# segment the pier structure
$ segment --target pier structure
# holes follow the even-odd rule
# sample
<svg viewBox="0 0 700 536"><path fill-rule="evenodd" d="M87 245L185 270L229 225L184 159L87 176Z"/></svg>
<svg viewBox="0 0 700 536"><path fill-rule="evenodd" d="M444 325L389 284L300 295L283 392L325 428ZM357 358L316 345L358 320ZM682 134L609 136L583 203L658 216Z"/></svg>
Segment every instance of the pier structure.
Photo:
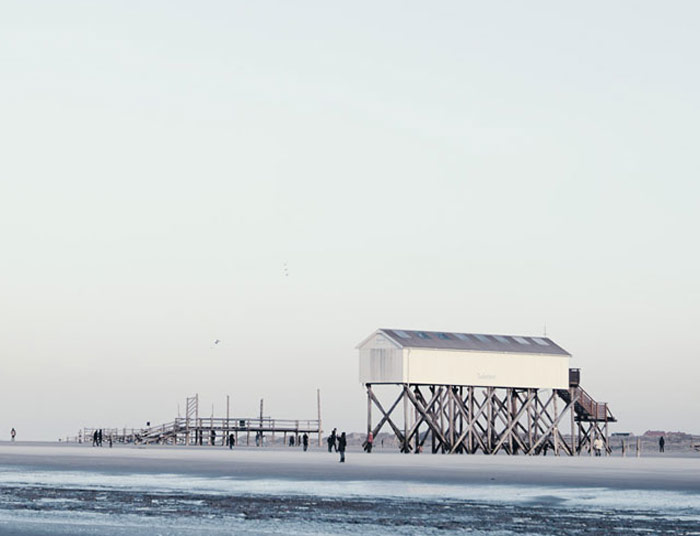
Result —
<svg viewBox="0 0 700 536"><path fill-rule="evenodd" d="M593 454L596 439L602 439L602 452L610 453L608 424L616 421L607 404L593 399L580 385L580 369L569 367L571 355L549 338L380 329L358 345L360 356L360 380L367 392L367 432L377 436L386 426L392 430L402 452L511 454L546 455L549 450L555 455ZM373 422L373 410L379 413L378 421Z"/></svg>
<svg viewBox="0 0 700 536"><path fill-rule="evenodd" d="M122 443L203 446L227 446L230 435L234 437L235 445L255 445L261 447L267 442L282 438L285 445L289 436L298 438L305 433L309 435L316 435L319 447L322 442L322 427L320 401L320 391L317 391L318 411L318 419L279 419L264 415L262 398L260 402L260 414L255 417L236 417L230 415L229 398L227 397L226 417L216 417L212 414L208 417L201 417L199 411L199 394L186 398L185 417L177 417L169 422L141 428L102 428L103 443L111 438L114 443ZM82 433L83 441L91 442L96 428L83 428Z"/></svg>

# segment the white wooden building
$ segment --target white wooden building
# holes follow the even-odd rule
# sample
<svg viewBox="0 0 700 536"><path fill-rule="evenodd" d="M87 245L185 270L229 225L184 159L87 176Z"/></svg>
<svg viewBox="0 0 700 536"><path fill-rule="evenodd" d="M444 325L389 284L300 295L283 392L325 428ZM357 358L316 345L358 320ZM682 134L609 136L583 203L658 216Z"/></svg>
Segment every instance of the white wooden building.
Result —
<svg viewBox="0 0 700 536"><path fill-rule="evenodd" d="M375 384L462 385L488 387L534 388L539 389L569 389L569 368L571 355L547 337L516 336L379 329L357 346L360 352L360 380L362 384Z"/></svg>
<svg viewBox="0 0 700 536"><path fill-rule="evenodd" d="M391 428L402 452L420 452L427 446L433 452L496 454L501 451L511 454L545 454L550 447L557 454L579 455L585 450L592 454L596 438L603 438L606 452L610 452L608 440L608 423L616 421L605 402L596 402L580 385L580 369L569 369L571 355L547 337L379 329L358 345L360 381L367 390L367 433L375 438L385 425ZM562 426L567 420L571 431L567 438L562 432ZM379 420L373 425L373 410L379 412ZM394 393L391 399L380 400L380 390L384 396Z"/></svg>

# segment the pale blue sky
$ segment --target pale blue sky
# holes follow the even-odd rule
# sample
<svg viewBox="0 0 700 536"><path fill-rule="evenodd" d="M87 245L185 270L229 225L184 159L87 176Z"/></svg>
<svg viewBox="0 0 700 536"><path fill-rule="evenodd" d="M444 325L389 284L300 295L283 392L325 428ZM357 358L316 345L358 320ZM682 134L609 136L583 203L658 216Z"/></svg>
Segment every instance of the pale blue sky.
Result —
<svg viewBox="0 0 700 536"><path fill-rule="evenodd" d="M700 431L696 421L700 303L697 127L700 123L697 24L700 8L694 2L432 2L0 2L0 350L2 363L0 431L16 426L24 438L54 438L94 424L122 426L171 419L183 397L196 392L221 410L228 393L237 414L254 414L261 396L273 416L314 417L316 388L320 386L328 425L361 431L366 412L354 345L378 327L538 335L547 323L548 335L573 354L587 391L610 403L623 431L653 428Z"/></svg>

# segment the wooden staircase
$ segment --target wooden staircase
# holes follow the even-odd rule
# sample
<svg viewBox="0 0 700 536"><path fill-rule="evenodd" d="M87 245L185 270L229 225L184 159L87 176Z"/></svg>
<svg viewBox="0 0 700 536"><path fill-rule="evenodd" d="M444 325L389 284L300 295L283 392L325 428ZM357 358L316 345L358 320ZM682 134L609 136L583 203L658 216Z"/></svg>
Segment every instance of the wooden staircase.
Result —
<svg viewBox="0 0 700 536"><path fill-rule="evenodd" d="M591 397L583 388L578 385L572 385L570 390L558 389L557 394L565 403L569 404L572 399L572 391L576 401L574 405L575 415L575 419L580 422L582 421L589 422L618 422L613 415L605 402L598 402Z"/></svg>

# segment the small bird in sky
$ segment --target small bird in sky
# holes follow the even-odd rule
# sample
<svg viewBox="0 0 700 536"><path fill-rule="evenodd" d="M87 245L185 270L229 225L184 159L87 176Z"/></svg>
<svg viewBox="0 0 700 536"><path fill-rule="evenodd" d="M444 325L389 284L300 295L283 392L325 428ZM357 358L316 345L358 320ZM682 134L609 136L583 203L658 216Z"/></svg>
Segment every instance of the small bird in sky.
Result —
<svg viewBox="0 0 700 536"><path fill-rule="evenodd" d="M220 339L215 339L214 344L216 345L220 343L221 342Z"/></svg>

